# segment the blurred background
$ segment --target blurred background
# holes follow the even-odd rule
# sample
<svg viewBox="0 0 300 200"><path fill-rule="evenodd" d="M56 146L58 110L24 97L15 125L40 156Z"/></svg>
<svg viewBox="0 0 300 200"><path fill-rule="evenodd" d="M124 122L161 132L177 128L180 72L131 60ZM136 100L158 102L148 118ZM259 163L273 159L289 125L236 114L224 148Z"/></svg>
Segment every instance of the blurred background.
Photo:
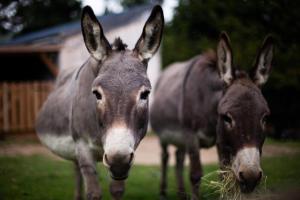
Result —
<svg viewBox="0 0 300 200"><path fill-rule="evenodd" d="M2 70L0 74L0 176L5 174L4 178L0 179L0 199L6 199L4 195L17 199L36 199L31 195L34 187L29 186L29 191L20 188L28 179L33 182L40 177L53 180L54 185L58 180L61 186L74 187L63 181L73 173L65 170L67 163L57 162L58 157L50 162L46 159L53 156L42 147L36 139L34 129L35 118L40 108L52 88L59 70L67 70L81 65L89 56L82 40L80 25L80 17L82 6L90 5L103 26L107 38L111 43L115 37L119 36L132 48L140 35L143 26L154 4L161 4L164 10L166 22L162 45L159 51L149 64L148 72L153 88L162 70L172 63L185 60L211 49L215 49L220 32L225 30L231 38L235 66L247 70L251 68L258 49L267 34L272 34L276 41L275 53L270 77L268 82L263 88L263 93L269 104L272 114L268 120L268 136L266 154L275 157L266 162L266 168L270 168L271 184L278 189L282 182L287 181L291 185L299 184L300 179L299 172L290 170L300 168L299 164L300 116L300 36L300 1L290 0L229 0L225 1L213 0L63 0L0 0L0 65ZM144 184L148 186L159 180L159 148L155 138L151 132L140 147L141 153L137 160L139 167L133 176L131 184L139 184L141 174L147 173L150 178L144 177L150 183ZM211 171L217 168L217 158L214 149L204 152L203 158L208 165L205 170ZM57 198L49 198L44 193L37 196L46 199L54 199L69 198L73 194L65 193L56 192ZM29 175L40 171L32 167L32 162L39 169L43 171L44 167L42 163L47 163L48 174L38 173L34 179ZM147 200L142 192L138 197L138 191L132 190L127 199L140 197ZM26 173L18 174L16 166L22 166ZM285 171L289 169L290 173L281 175L274 171ZM158 193L158 187L148 188ZM107 175L101 175L102 179L108 180ZM155 167L142 167L145 165L155 165ZM284 167L279 164L289 163ZM37 154L42 157L31 157ZM276 163L278 167L272 170ZM60 169L61 174L55 169ZM13 184L7 185L8 181Z"/></svg>

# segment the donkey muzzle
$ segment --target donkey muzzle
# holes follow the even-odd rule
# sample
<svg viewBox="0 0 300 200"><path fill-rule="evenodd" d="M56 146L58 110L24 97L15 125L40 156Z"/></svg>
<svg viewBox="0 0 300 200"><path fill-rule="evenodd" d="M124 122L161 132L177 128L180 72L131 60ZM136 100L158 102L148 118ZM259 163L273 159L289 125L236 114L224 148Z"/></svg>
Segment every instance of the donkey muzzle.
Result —
<svg viewBox="0 0 300 200"><path fill-rule="evenodd" d="M134 157L134 148L135 140L132 131L125 127L114 127L109 129L106 136L104 144L104 148L103 163L109 170L112 178L116 180L122 180L127 178L128 174L130 168L133 163Z"/></svg>
<svg viewBox="0 0 300 200"><path fill-rule="evenodd" d="M243 193L248 193L252 192L259 183L262 177L262 171L261 169L254 166L249 166L245 167L242 167L239 171L238 177L240 184L240 188Z"/></svg>
<svg viewBox="0 0 300 200"><path fill-rule="evenodd" d="M103 162L109 170L111 177L115 180L123 180L127 178L128 177L128 173L133 163L134 157L134 153L130 153L129 155L113 155L113 156L106 154L104 154L103 158Z"/></svg>
<svg viewBox="0 0 300 200"><path fill-rule="evenodd" d="M263 174L262 170L260 166L260 154L258 149L254 147L246 147L240 150L239 150L234 160L232 168L240 185L241 192L245 193L249 193L252 192L259 183L261 179Z"/></svg>

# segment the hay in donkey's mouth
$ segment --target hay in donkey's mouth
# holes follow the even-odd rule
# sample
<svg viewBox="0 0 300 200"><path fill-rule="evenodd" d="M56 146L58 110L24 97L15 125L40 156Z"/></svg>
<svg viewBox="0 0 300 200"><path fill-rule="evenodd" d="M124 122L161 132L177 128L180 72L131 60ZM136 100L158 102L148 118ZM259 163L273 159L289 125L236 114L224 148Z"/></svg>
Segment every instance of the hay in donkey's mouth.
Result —
<svg viewBox="0 0 300 200"><path fill-rule="evenodd" d="M265 187L261 187L262 185L266 186L266 176L262 177L261 184L256 187L255 191L250 194L244 194L241 192L239 183L236 178L234 172L228 167L227 167L223 170L218 170L214 172L210 173L206 175L202 178L203 184L204 184L208 187L213 189L216 193L218 193L221 200L239 200L246 199L250 197L251 198L256 194L260 193L263 191L265 191ZM219 176L217 180L211 180L212 176L217 174Z"/></svg>

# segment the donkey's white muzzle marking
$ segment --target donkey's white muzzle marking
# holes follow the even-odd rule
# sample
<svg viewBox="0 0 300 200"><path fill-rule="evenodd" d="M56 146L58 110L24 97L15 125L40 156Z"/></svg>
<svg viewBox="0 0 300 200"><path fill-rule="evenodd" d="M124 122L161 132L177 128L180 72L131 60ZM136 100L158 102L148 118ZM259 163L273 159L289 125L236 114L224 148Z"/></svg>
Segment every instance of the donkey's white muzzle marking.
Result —
<svg viewBox="0 0 300 200"><path fill-rule="evenodd" d="M103 159L104 164L107 165L111 164L114 160L118 160L122 162L126 161L131 162L132 160L134 149L134 137L132 131L126 128L120 127L116 128L112 128L108 130L107 135L104 142L104 153L105 155Z"/></svg>
<svg viewBox="0 0 300 200"><path fill-rule="evenodd" d="M236 156L233 161L232 166L232 168L237 177L239 177L239 173L242 171L247 171L260 172L262 171L260 165L260 155L259 150L255 147L244 147L243 149L239 150Z"/></svg>

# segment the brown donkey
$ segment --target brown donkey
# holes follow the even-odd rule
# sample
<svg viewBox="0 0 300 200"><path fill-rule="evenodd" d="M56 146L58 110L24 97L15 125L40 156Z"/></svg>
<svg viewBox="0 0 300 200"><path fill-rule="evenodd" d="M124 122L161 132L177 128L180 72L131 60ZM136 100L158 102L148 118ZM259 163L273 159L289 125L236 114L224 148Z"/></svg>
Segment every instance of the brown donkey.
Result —
<svg viewBox="0 0 300 200"><path fill-rule="evenodd" d="M238 70L233 67L233 57L229 39L226 33L222 33L217 49L217 56L212 52L197 56L183 63L176 63L168 67L160 78L154 96L154 100L150 112L150 119L153 129L159 136L162 149L161 161L162 165L162 172L160 194L163 200L166 196L166 189L167 185L166 178L168 157L167 146L171 144L176 146L176 174L178 185L178 193L182 200L186 198L183 177L182 173L185 153L189 154L190 164L190 179L192 186L192 199L199 199L199 188L202 171L199 154L199 148L206 148L216 144L218 150L221 169L227 165L232 169L239 183L242 192L252 192L262 177L262 170L260 166L260 159L265 136L264 132L266 119L270 112L266 101L261 92L260 88L267 80L270 72L273 53L273 41L271 37L267 37L258 53L254 66L249 74L243 71Z"/></svg>
<svg viewBox="0 0 300 200"><path fill-rule="evenodd" d="M126 45L118 38L112 47L105 37L101 26L90 7L85 7L82 14L81 23L84 41L91 56L84 65L70 73L60 72L54 91L49 96L38 116L36 128L40 140L54 153L66 159L72 160L75 164L77 179L75 199L82 199L81 185L83 180L85 188L87 199L102 199L96 169L96 161L103 161L108 169L113 180L111 184L110 191L114 199L120 199L124 192L124 181L127 177L130 168L133 162L135 150L146 133L148 122L148 101L151 85L146 73L148 60L155 54L160 45L164 23L163 11L160 6L155 6L143 29L142 34L133 50L126 49Z"/></svg>

